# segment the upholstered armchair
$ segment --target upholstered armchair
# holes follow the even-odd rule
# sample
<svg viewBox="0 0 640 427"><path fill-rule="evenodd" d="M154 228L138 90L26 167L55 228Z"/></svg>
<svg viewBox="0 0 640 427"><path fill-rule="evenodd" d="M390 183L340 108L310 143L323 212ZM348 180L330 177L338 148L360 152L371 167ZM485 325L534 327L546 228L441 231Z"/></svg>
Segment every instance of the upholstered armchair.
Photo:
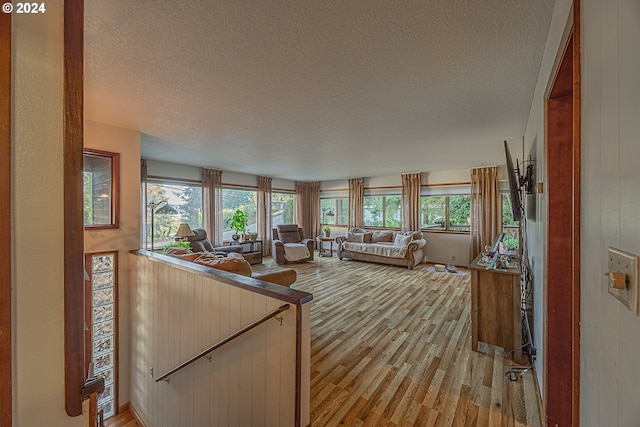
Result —
<svg viewBox="0 0 640 427"><path fill-rule="evenodd" d="M296 224L281 224L272 230L272 256L276 263L281 264L304 261L313 260L315 244L314 240L309 238L305 238L302 229ZM306 247L308 255L303 251Z"/></svg>
<svg viewBox="0 0 640 427"><path fill-rule="evenodd" d="M228 253L234 252L242 254L243 250L241 245L234 245L214 247L208 239L206 230L200 228L196 228L192 230L194 232L194 236L187 237L187 239L190 243L191 248L193 252L197 252Z"/></svg>

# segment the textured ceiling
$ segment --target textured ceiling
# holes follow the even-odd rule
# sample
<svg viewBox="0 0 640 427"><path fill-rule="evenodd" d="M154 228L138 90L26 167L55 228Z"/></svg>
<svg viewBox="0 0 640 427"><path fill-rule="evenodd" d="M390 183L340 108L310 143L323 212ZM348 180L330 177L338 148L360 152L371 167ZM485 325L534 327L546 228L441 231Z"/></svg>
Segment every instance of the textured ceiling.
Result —
<svg viewBox="0 0 640 427"><path fill-rule="evenodd" d="M323 180L473 167L483 164L503 163L502 140L521 141L528 115L555 0L276 0L179 1L155 0L87 0L85 8L85 119L143 132L142 155L147 158L295 180Z"/></svg>

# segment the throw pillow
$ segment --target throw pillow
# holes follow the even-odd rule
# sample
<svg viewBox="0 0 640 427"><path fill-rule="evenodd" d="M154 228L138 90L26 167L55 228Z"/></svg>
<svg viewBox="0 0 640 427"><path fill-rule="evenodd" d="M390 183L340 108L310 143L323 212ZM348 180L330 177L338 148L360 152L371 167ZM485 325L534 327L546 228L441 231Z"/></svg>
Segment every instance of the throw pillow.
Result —
<svg viewBox="0 0 640 427"><path fill-rule="evenodd" d="M374 231L372 235L372 243L383 242L394 242L393 232L391 231Z"/></svg>
<svg viewBox="0 0 640 427"><path fill-rule="evenodd" d="M372 243L372 232L365 232L363 237L364 243L368 243L368 244Z"/></svg>
<svg viewBox="0 0 640 427"><path fill-rule="evenodd" d="M403 247L407 247L411 240L411 235L407 236L405 236L401 234L397 234L394 241L394 245L397 246Z"/></svg>
<svg viewBox="0 0 640 427"><path fill-rule="evenodd" d="M346 236L346 240L349 242L362 243L364 242L364 233L356 233L349 231Z"/></svg>
<svg viewBox="0 0 640 427"><path fill-rule="evenodd" d="M237 258L218 258L214 256L201 256L193 262L205 266L250 277L251 277L252 273L251 267L246 260Z"/></svg>

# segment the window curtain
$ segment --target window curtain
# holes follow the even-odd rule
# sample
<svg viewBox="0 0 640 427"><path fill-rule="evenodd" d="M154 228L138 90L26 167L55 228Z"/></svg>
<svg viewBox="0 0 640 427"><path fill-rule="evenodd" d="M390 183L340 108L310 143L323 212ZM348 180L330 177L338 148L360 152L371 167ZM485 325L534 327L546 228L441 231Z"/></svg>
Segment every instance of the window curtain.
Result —
<svg viewBox="0 0 640 427"><path fill-rule="evenodd" d="M222 171L203 168L202 176L203 204L203 225L207 231L208 237L214 246L218 246L222 245L223 238L222 209Z"/></svg>
<svg viewBox="0 0 640 427"><path fill-rule="evenodd" d="M298 226L302 228L305 238L311 238L315 239L320 233L320 222L319 218L320 212L320 182L296 182L297 215L296 215Z"/></svg>
<svg viewBox="0 0 640 427"><path fill-rule="evenodd" d="M410 174L402 174L402 227L403 231L411 231L420 229L420 202L421 180L421 173L412 173Z"/></svg>
<svg viewBox="0 0 640 427"><path fill-rule="evenodd" d="M259 176L258 179L257 207L258 223L258 232L263 240L263 255L266 256L270 255L271 251L272 233L272 218L271 214L272 198L272 178Z"/></svg>
<svg viewBox="0 0 640 427"><path fill-rule="evenodd" d="M470 226L471 246L471 260L474 260L483 250L486 245L491 245L496 236L501 230L501 220L502 216L501 207L501 200L498 186L497 167L476 168L472 169L471 174L471 196L470 200L471 206L471 222Z"/></svg>
<svg viewBox="0 0 640 427"><path fill-rule="evenodd" d="M349 229L357 227L364 227L363 211L364 209L364 178L353 178L348 180L349 185L348 208L349 213L348 226Z"/></svg>
<svg viewBox="0 0 640 427"><path fill-rule="evenodd" d="M147 244L147 220L148 222L147 213L147 186L148 176L147 159L141 159L141 169L140 173L141 179L141 186L140 190L141 194L140 201L140 212L143 213L141 216L142 223L140 229L140 247L143 248L148 249Z"/></svg>

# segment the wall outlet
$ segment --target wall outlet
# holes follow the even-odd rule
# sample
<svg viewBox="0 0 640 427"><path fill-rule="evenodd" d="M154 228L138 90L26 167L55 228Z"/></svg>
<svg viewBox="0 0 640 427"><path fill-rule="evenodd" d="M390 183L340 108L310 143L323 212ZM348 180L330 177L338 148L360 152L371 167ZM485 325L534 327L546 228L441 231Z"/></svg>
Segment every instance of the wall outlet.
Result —
<svg viewBox="0 0 640 427"><path fill-rule="evenodd" d="M606 274L609 278L607 283L608 292L624 304L637 315L640 316L640 293L638 289L638 278L639 274L638 269L639 264L637 255L631 254L615 248L609 247L608 252L608 270Z"/></svg>
<svg viewBox="0 0 640 427"><path fill-rule="evenodd" d="M456 261L456 257L454 254L452 257L452 261Z"/></svg>

